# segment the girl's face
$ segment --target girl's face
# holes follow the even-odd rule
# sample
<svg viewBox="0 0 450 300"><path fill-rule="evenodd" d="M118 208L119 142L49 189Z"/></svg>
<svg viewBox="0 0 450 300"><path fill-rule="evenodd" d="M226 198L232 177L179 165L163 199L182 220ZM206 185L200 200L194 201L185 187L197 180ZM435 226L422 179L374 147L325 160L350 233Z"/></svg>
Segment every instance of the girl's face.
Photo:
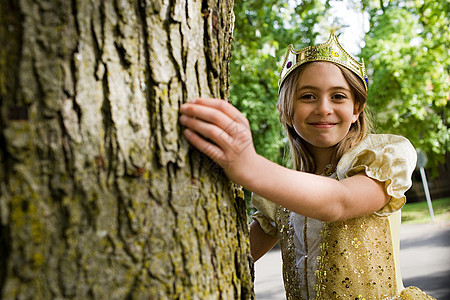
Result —
<svg viewBox="0 0 450 300"><path fill-rule="evenodd" d="M338 144L347 134L350 128L351 124L357 120L359 114L356 110L354 96L348 83L339 68L332 63L324 62L315 62L306 65L300 76L297 84L293 103L294 107L293 122L293 126L299 136L303 138L313 148L329 148Z"/></svg>

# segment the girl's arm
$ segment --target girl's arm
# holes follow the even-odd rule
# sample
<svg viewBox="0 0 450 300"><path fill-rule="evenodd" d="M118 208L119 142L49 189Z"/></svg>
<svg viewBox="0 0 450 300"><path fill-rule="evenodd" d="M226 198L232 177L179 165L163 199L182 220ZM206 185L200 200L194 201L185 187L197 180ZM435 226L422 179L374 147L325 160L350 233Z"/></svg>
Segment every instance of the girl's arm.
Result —
<svg viewBox="0 0 450 300"><path fill-rule="evenodd" d="M267 234L261 227L258 221L253 221L250 225L250 241L251 255L255 262L260 258L271 249L272 249L279 239L278 237Z"/></svg>
<svg viewBox="0 0 450 300"><path fill-rule="evenodd" d="M183 105L180 110L182 114L179 121L186 127L185 136L192 145L207 155L222 167L230 179L251 191L290 210L306 216L325 221L332 221L352 218L365 215L379 210L388 202L389 198L384 187L384 183L374 180L361 173L340 181L324 177L289 169L278 165L257 154L254 148L248 121L237 109L227 102L215 99L197 99L189 103Z"/></svg>

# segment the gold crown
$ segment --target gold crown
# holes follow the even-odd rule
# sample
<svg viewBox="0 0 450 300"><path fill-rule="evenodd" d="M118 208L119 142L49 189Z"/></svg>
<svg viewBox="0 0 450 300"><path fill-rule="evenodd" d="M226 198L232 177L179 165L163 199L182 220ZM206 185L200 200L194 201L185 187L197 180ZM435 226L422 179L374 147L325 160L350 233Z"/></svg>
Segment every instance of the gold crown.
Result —
<svg viewBox="0 0 450 300"><path fill-rule="evenodd" d="M283 66L280 73L278 87L279 85L279 91L286 77L294 70L298 67L308 62L319 61L328 61L333 62L345 67L353 72L363 81L366 91L367 91L368 78L365 71L364 60L360 63L354 59L351 55L347 53L339 43L336 37L332 32L327 42L316 46L310 46L297 51L294 49L292 43L288 48L284 59Z"/></svg>

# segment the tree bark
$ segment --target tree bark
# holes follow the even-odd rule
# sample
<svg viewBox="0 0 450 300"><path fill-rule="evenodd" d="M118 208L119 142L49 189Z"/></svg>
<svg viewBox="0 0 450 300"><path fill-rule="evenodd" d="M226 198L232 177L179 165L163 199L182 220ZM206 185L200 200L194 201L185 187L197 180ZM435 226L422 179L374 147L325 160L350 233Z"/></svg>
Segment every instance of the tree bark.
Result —
<svg viewBox="0 0 450 300"><path fill-rule="evenodd" d="M228 98L228 65L233 26L233 1L155 0L71 0L23 1L1 0L0 5L0 166L0 299L253 299L252 264L249 252L247 219L242 191L230 183L221 170L210 160L188 146L178 122L178 110L181 104L197 96Z"/></svg>

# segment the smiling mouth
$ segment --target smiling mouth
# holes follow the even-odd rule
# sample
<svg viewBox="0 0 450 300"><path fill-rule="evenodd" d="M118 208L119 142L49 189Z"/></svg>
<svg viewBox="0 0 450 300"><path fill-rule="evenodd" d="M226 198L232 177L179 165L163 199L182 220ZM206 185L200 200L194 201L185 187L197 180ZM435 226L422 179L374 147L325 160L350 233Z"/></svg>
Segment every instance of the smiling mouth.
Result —
<svg viewBox="0 0 450 300"><path fill-rule="evenodd" d="M311 125L317 128L330 128L336 125L338 123L326 122L319 122L315 123L308 123Z"/></svg>

